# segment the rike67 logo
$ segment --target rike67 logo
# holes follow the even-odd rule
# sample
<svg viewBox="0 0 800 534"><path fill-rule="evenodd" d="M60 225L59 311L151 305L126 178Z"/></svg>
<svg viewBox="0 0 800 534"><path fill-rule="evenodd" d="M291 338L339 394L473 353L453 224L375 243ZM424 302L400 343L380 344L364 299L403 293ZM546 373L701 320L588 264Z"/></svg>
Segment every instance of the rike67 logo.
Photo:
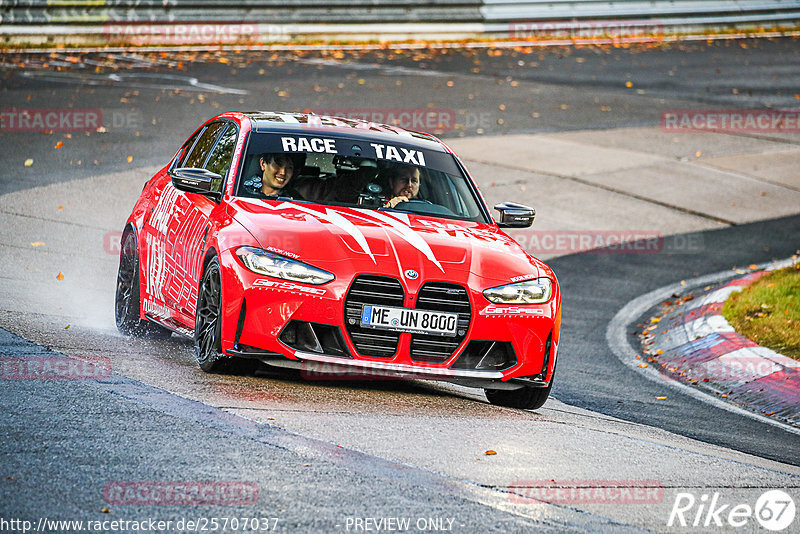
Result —
<svg viewBox="0 0 800 534"><path fill-rule="evenodd" d="M753 524L754 519L761 527L770 531L784 531L794 522L796 507L793 498L785 492L777 489L767 491L758 498L753 507L748 503L733 503L722 500L719 493L715 491L712 495L704 494L697 498L693 493L683 492L677 493L667 523L667 527L691 527L695 532L699 526L705 531L716 527L735 528L749 527L748 531L757 525Z"/></svg>

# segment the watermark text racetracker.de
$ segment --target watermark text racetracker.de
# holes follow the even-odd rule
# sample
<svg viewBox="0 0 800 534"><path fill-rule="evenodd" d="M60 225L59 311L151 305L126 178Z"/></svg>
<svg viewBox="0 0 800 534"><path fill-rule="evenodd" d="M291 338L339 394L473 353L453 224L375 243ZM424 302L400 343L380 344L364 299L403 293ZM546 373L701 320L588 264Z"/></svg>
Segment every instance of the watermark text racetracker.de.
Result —
<svg viewBox="0 0 800 534"><path fill-rule="evenodd" d="M699 234L688 234L669 236L664 236L658 231L646 230L509 230L508 232L525 250L534 255L555 254L562 255L583 252L609 254L694 254L702 251L704 247L703 236Z"/></svg>
<svg viewBox="0 0 800 534"><path fill-rule="evenodd" d="M304 110L315 114L309 117L307 125L311 127L350 126L367 129L380 129L385 125L416 131L422 131L438 134L459 130L483 132L502 122L497 116L490 112L469 111L461 109L457 111L450 108L317 108ZM341 119L352 121L348 124L336 124Z"/></svg>
<svg viewBox="0 0 800 534"><path fill-rule="evenodd" d="M285 25L255 23L251 22L134 22L132 23L109 23L104 26L104 38L110 43L125 43L139 45L223 44L284 41L288 40L290 36L289 27Z"/></svg>
<svg viewBox="0 0 800 534"><path fill-rule="evenodd" d="M670 132L717 132L748 133L800 133L800 110L716 109L676 109L663 111L660 116L660 126L663 131Z"/></svg>
<svg viewBox="0 0 800 534"><path fill-rule="evenodd" d="M555 254L563 255L581 252L612 254L694 254L704 251L704 240L702 234L687 234L664 236L659 231L641 230L619 230L601 231L565 230L512 230L507 231L525 250L534 255ZM290 236L270 237L266 249L279 254L295 257L295 253L289 252L297 247L298 236ZM108 231L103 236L103 249L108 254L118 256L120 252L120 240L122 235L121 231Z"/></svg>
<svg viewBox="0 0 800 534"><path fill-rule="evenodd" d="M62 133L103 132L115 130L141 130L144 126L144 118L141 111L121 108L82 108L78 109L62 108L3 108L0 112L0 132L33 133Z"/></svg>
<svg viewBox="0 0 800 534"><path fill-rule="evenodd" d="M449 368L435 369L430 368L417 372L410 370L401 370L377 367L358 367L303 360L300 365L301 376L306 380L334 381L338 380L347 381L356 380L360 381L369 380L389 380L393 381L400 380L410 380L433 379L445 380L454 377L454 372Z"/></svg>
<svg viewBox="0 0 800 534"><path fill-rule="evenodd" d="M266 532L278 530L280 518L274 517L247 516L239 517L210 517L198 516L164 520L151 518L135 519L116 519L76 520L41 517L36 520L30 520L18 518L0 518L0 532L18 532L22 533L35 532L109 533L130 532L134 533L149 532L153 533L164 532Z"/></svg>
<svg viewBox="0 0 800 534"><path fill-rule="evenodd" d="M664 39L664 24L657 20L602 20L590 21L516 21L509 23L509 35L511 39L531 41L564 41L568 42L581 41L606 41L610 40L618 42L649 42L660 41Z"/></svg>
<svg viewBox="0 0 800 534"><path fill-rule="evenodd" d="M111 376L112 370L111 359L104 357L87 356L78 358L56 355L50 356L1 356L0 361L2 368L0 376L4 380L28 381L37 380L106 380Z"/></svg>
<svg viewBox="0 0 800 534"><path fill-rule="evenodd" d="M639 504L656 504L662 502L664 497L664 488L660 481L652 480L519 480L509 485L509 497L512 503L529 504L544 502L554 504L612 504L616 505Z"/></svg>
<svg viewBox="0 0 800 534"><path fill-rule="evenodd" d="M257 483L240 481L117 481L108 483L104 486L103 493L104 500L110 505L220 505L239 506L256 504L258 500L259 490Z"/></svg>

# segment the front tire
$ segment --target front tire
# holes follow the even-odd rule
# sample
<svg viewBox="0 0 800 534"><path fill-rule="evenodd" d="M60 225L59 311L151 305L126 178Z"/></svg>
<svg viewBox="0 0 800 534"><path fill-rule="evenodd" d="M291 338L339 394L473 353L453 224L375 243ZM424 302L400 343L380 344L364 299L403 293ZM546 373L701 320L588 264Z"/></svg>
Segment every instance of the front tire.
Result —
<svg viewBox="0 0 800 534"><path fill-rule="evenodd" d="M487 398L491 404L501 406L512 408L530 410L534 410L543 406L549 396L552 385L552 380L550 385L542 388L536 387L524 387L514 390L484 389Z"/></svg>
<svg viewBox="0 0 800 534"><path fill-rule="evenodd" d="M554 380L557 361L555 361L550 382L547 387L533 387L525 386L519 389L511 390L485 389L484 391L489 402L495 405L519 409L534 410L543 406L548 398L551 391ZM548 337L545 347L545 354L549 355L551 350L552 342L551 337Z"/></svg>
<svg viewBox="0 0 800 534"><path fill-rule="evenodd" d="M204 371L210 373L219 373L228 370L230 359L221 352L221 323L220 319L222 296L220 268L218 258L214 257L209 262L202 277L198 293L197 307L195 317L195 332L194 341L196 358L199 366Z"/></svg>
<svg viewBox="0 0 800 534"><path fill-rule="evenodd" d="M246 375L252 374L259 366L259 361L231 357L224 354L221 348L221 322L222 298L221 275L218 257L213 257L207 265L200 283L195 320L195 331L194 342L196 359L200 368L204 371L210 373L220 373Z"/></svg>
<svg viewBox="0 0 800 534"><path fill-rule="evenodd" d="M161 326L141 318L141 306L139 276L139 259L136 235L130 230L124 236L120 253L120 258L115 297L115 321L118 329L122 334L140 337L165 338L171 336L171 331Z"/></svg>

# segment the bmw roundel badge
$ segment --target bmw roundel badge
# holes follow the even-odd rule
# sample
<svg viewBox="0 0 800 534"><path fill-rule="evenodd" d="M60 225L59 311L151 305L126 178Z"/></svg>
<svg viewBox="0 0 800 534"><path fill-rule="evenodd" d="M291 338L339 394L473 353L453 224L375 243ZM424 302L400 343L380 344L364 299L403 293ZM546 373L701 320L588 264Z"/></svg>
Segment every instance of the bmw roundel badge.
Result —
<svg viewBox="0 0 800 534"><path fill-rule="evenodd" d="M404 272L405 277L413 280L418 278L419 274L414 270L409 269Z"/></svg>

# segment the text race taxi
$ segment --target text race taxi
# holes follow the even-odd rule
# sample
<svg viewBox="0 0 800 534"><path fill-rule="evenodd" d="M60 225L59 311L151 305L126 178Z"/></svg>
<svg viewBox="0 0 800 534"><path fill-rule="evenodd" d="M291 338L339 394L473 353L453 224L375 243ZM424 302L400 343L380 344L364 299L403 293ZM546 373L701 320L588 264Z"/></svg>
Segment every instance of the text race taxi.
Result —
<svg viewBox="0 0 800 534"><path fill-rule="evenodd" d="M430 135L362 121L301 114L228 112L209 120L190 136L171 161L146 184L124 228L116 295L116 323L122 332L133 335L158 335L176 332L193 337L198 363L205 372L221 372L248 362L368 379L375 376L444 380L484 389L491 403L520 408L540 408L552 388L560 330L560 292L551 268L527 253L500 228L531 226L534 210L514 203L499 204L496 222L466 170L447 145Z"/></svg>

